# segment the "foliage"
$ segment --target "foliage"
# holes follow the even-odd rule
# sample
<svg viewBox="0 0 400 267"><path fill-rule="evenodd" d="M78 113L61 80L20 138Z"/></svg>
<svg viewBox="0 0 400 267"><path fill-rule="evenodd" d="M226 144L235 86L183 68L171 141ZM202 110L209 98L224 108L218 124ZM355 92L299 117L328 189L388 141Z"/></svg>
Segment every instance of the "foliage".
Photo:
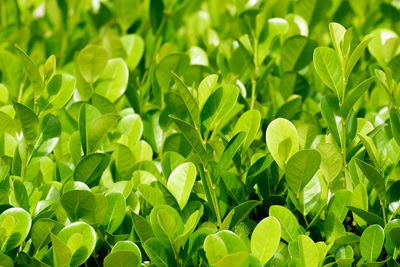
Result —
<svg viewBox="0 0 400 267"><path fill-rule="evenodd" d="M394 0L271 0L267 1L111 0L4 0L0 5L0 266L227 266L236 267L281 266L398 266L400 262L400 111L399 107L400 81L400 4Z"/></svg>

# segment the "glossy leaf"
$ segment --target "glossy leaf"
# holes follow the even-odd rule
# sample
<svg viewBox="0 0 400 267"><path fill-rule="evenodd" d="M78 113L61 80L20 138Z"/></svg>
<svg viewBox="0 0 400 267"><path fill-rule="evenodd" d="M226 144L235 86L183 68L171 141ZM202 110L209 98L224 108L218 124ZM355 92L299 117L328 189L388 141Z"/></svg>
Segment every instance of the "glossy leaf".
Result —
<svg viewBox="0 0 400 267"><path fill-rule="evenodd" d="M93 83L99 78L106 66L108 60L108 56L106 51L103 47L95 45L89 45L80 51L77 60L80 72L85 81L89 83Z"/></svg>
<svg viewBox="0 0 400 267"><path fill-rule="evenodd" d="M22 64L31 83L32 87L34 91L35 98L38 99L41 95L44 89L44 83L42 78L35 64L29 56L17 45L15 45L15 52L17 56L21 59Z"/></svg>
<svg viewBox="0 0 400 267"><path fill-rule="evenodd" d="M125 200L124 196L120 193L111 193L106 196L108 205L107 208L103 221L101 224L104 228L106 232L111 233L115 232L122 222L124 218L125 214L125 206L126 208Z"/></svg>
<svg viewBox="0 0 400 267"><path fill-rule="evenodd" d="M28 234L30 230L32 222L31 217L28 212L20 208L11 208L1 213L0 218L0 227L2 234L2 243L0 249L2 253L10 251L18 246L24 241Z"/></svg>
<svg viewBox="0 0 400 267"><path fill-rule="evenodd" d="M319 168L321 160L320 154L315 150L300 150L293 155L288 161L286 167L286 171L285 175L289 187L295 194L299 195L300 191L302 191L305 186L311 179Z"/></svg>
<svg viewBox="0 0 400 267"><path fill-rule="evenodd" d="M283 169L286 163L291 156L298 151L299 147L299 140L298 135L296 129L291 122L285 119L279 118L271 122L268 127L266 133L266 139L269 150L272 156L279 166Z"/></svg>
<svg viewBox="0 0 400 267"><path fill-rule="evenodd" d="M68 246L72 254L70 264L72 266L78 266L86 261L94 250L97 238L94 229L89 225L83 222L75 222L63 228L57 235L57 236L62 242Z"/></svg>
<svg viewBox="0 0 400 267"><path fill-rule="evenodd" d="M14 102L14 108L19 118L24 136L27 141L28 142L32 142L35 140L39 133L39 120L35 113L28 107L24 105L17 102Z"/></svg>
<svg viewBox="0 0 400 267"><path fill-rule="evenodd" d="M107 167L110 161L110 157L106 154L98 153L94 153L81 158L76 167L74 171L74 176L75 180L84 182L89 184L94 182L99 179L102 174Z"/></svg>
<svg viewBox="0 0 400 267"><path fill-rule="evenodd" d="M264 264L273 256L277 249L280 241L281 235L281 226L278 220L274 217L271 216L264 219L258 223L253 232L251 238L251 252Z"/></svg>
<svg viewBox="0 0 400 267"><path fill-rule="evenodd" d="M381 252L383 246L384 240L384 232L382 228L378 225L372 225L368 227L367 227L362 234L360 240L360 247L361 255L369 261L369 262L377 260Z"/></svg>
<svg viewBox="0 0 400 267"><path fill-rule="evenodd" d="M385 187L385 182L383 178L380 174L374 167L367 163L363 161L356 159L356 162L358 166L362 171L364 174L368 179L378 194L380 200L384 202L386 190Z"/></svg>
<svg viewBox="0 0 400 267"><path fill-rule="evenodd" d="M343 86L341 67L340 62L336 53L333 49L326 47L319 47L314 50L314 66L318 74L323 82L339 96L342 94Z"/></svg>
<svg viewBox="0 0 400 267"><path fill-rule="evenodd" d="M260 126L261 119L261 115L259 111L255 110L249 110L242 114L236 123L233 132L235 135L241 131L243 131L246 133L246 137L243 145L243 149L245 150L250 146L259 130Z"/></svg>
<svg viewBox="0 0 400 267"><path fill-rule="evenodd" d="M184 163L178 166L171 174L168 179L167 188L174 196L178 203L180 208L183 209L188 201L191 191L195 181L197 173L196 168L194 164L189 162L190 163Z"/></svg>
<svg viewBox="0 0 400 267"><path fill-rule="evenodd" d="M272 216L276 218L279 222L281 227L281 231L282 237L285 241L290 242L296 240L299 235L303 233L298 222L296 218L290 210L285 207L276 205L274 205L270 207L269 212L270 216Z"/></svg>

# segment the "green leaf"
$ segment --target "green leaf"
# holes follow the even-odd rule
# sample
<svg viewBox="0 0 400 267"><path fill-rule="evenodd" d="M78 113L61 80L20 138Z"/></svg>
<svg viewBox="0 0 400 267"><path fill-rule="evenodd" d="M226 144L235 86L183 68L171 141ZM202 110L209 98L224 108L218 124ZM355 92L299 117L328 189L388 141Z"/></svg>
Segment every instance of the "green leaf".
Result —
<svg viewBox="0 0 400 267"><path fill-rule="evenodd" d="M15 179L13 184L14 188L14 192L15 198L17 201L20 207L29 212L29 200L27 192L25 187L23 183L19 180Z"/></svg>
<svg viewBox="0 0 400 267"><path fill-rule="evenodd" d="M139 215L135 213L131 210L131 214L133 223L135 230L135 231L139 237L141 242L144 244L147 240L155 236L154 235L151 225L144 219L144 218Z"/></svg>
<svg viewBox="0 0 400 267"><path fill-rule="evenodd" d="M196 101L191 93L187 87L179 77L174 72L170 72L173 77L177 86L177 91L182 98L184 102L188 112L190 115L193 122L196 127L199 127L200 121L199 122L200 117L200 113L198 105Z"/></svg>
<svg viewBox="0 0 400 267"><path fill-rule="evenodd" d="M0 121L2 122L0 125L0 135L4 132L6 132L12 135L14 135L16 131L16 126L13 120L10 116L5 113L1 111L0 112Z"/></svg>
<svg viewBox="0 0 400 267"><path fill-rule="evenodd" d="M370 87L375 80L375 77L372 77L365 80L351 90L349 94L347 94L342 105L340 109L340 111L343 117L346 118L354 105L357 101Z"/></svg>
<svg viewBox="0 0 400 267"><path fill-rule="evenodd" d="M233 108L237 100L239 94L239 90L237 86L231 85L225 85L215 91L208 99L203 108L201 112L201 118L203 130L206 134L212 129L215 131L214 128L218 128L218 125L223 119Z"/></svg>
<svg viewBox="0 0 400 267"><path fill-rule="evenodd" d="M317 47L317 43L315 41L303 36L297 35L286 39L281 50L282 57L281 58L281 62L284 72L291 71L297 71L302 69L310 63L312 59L314 49Z"/></svg>
<svg viewBox="0 0 400 267"><path fill-rule="evenodd" d="M138 257L139 261L139 263L141 263L142 255L141 257L141 252L138 246L133 242L128 240L123 240L125 241L118 241L113 247L111 251L111 253L119 251L128 251L132 252Z"/></svg>
<svg viewBox="0 0 400 267"><path fill-rule="evenodd" d="M266 140L268 148L272 156L281 169L284 169L285 164L292 155L298 151L299 147L299 140L298 135L296 129L292 123L285 119L279 118L272 121L269 125L266 131Z"/></svg>
<svg viewBox="0 0 400 267"><path fill-rule="evenodd" d="M385 198L386 190L384 178L381 175L374 167L367 163L356 158L356 162L358 166L362 171L378 194L378 196L381 202L384 202Z"/></svg>
<svg viewBox="0 0 400 267"><path fill-rule="evenodd" d="M32 226L31 233L31 237L33 244L37 251L39 251L43 246L47 245L50 241L50 240L49 236L52 231L57 229L57 228L61 226L55 221L47 218L43 218L35 221Z"/></svg>
<svg viewBox="0 0 400 267"><path fill-rule="evenodd" d="M396 246L392 240L390 233L390 231L394 228L400 227L400 220L398 219L394 219L390 221L385 225L384 226L380 225L385 228L384 229L385 238L384 245L386 251L388 255L392 255L394 254L396 250ZM396 238L393 239L397 239L397 236Z"/></svg>
<svg viewBox="0 0 400 267"><path fill-rule="evenodd" d="M321 160L321 157L318 151L314 150L302 150L297 152L289 159L287 163L285 172L286 180L290 189L298 196L305 186L311 179L319 168Z"/></svg>
<svg viewBox="0 0 400 267"><path fill-rule="evenodd" d="M363 219L370 224L378 224L382 226L384 226L384 222L382 218L375 214L361 209L356 207L350 206L345 206L354 213L361 217Z"/></svg>
<svg viewBox="0 0 400 267"><path fill-rule="evenodd" d="M108 132L116 126L119 120L119 116L115 114L104 114L97 118L92 122L90 124L87 131L87 135L88 137L87 141L88 149L89 153L92 152L96 151L97 148L100 144L102 140L107 134Z"/></svg>
<svg viewBox="0 0 400 267"><path fill-rule="evenodd" d="M374 29L371 34L373 37L368 44L368 49L371 54L378 62L381 66L385 66L394 56L396 52L398 46L399 38L397 34L393 31L388 29Z"/></svg>
<svg viewBox="0 0 400 267"><path fill-rule="evenodd" d="M351 205L355 207L363 210L368 211L368 195L366 187L364 184L360 183L354 188L351 201ZM361 226L365 226L366 224L365 220L364 220L357 215L353 214L354 219L357 224Z"/></svg>
<svg viewBox="0 0 400 267"><path fill-rule="evenodd" d="M165 200L163 195L161 191L149 185L145 184L139 184L138 187L139 192L142 194L144 199L148 202L154 207L160 205L166 204L166 200Z"/></svg>
<svg viewBox="0 0 400 267"><path fill-rule="evenodd" d="M323 82L339 96L341 96L343 88L343 83L342 79L341 66L337 54L333 49L326 47L319 47L314 50L314 66L319 76Z"/></svg>
<svg viewBox="0 0 400 267"><path fill-rule="evenodd" d="M240 132L243 131L246 133L246 137L243 146L243 150L247 150L250 146L257 134L260 127L261 121L261 115L259 111L257 110L248 110L239 117L234 128L233 133L235 135Z"/></svg>
<svg viewBox="0 0 400 267"><path fill-rule="evenodd" d="M354 67L371 40L372 40L373 36L374 35L368 35L363 38L363 39L357 46L354 50L347 62L345 72L345 76L346 80L347 80L351 73Z"/></svg>
<svg viewBox="0 0 400 267"><path fill-rule="evenodd" d="M173 170L185 161L184 157L177 153L172 151L168 151L168 152L163 153L161 160L161 164L162 172L163 173L165 177L169 177Z"/></svg>
<svg viewBox="0 0 400 267"><path fill-rule="evenodd" d="M219 236L214 234L215 235L210 235L205 239L204 244L204 248L208 262L212 265L216 263L216 262L228 254L228 251L225 245L223 240Z"/></svg>
<svg viewBox="0 0 400 267"><path fill-rule="evenodd" d="M338 146L340 146L341 143L337 124L336 122L337 112L339 108L338 102L338 98L334 95L326 95L321 98L321 113L323 117L327 124L329 130Z"/></svg>
<svg viewBox="0 0 400 267"><path fill-rule="evenodd" d="M163 15L165 6L162 0L151 0L150 2L149 9L150 15L149 13L151 27L152 27L153 34L157 34L156 33L162 22Z"/></svg>
<svg viewBox="0 0 400 267"><path fill-rule="evenodd" d="M164 267L168 267L173 266L176 264L173 253L169 247L162 242L156 238L149 238L144 244L143 246L146 253L150 259L150 260L156 264L156 266Z"/></svg>
<svg viewBox="0 0 400 267"><path fill-rule="evenodd" d="M171 116L170 117L175 123L181 131L183 134L185 138L190 144L195 152L202 162L204 164L206 164L207 160L207 154L203 145L201 137L199 133L194 127L187 123L175 117Z"/></svg>
<svg viewBox="0 0 400 267"><path fill-rule="evenodd" d="M133 14L128 10L133 6L138 5L138 2L135 0L117 0L113 2L115 9L115 16L123 31L124 32L126 32L132 24L133 23L134 23L138 16L140 12L140 8L135 14Z"/></svg>
<svg viewBox="0 0 400 267"><path fill-rule="evenodd" d="M158 83L162 90L162 91L166 92L169 88L172 78L171 72L173 72L180 77L186 70L189 65L190 59L187 54L178 53L176 54L172 54L165 57L161 61L157 66L155 71L155 75Z"/></svg>
<svg viewBox="0 0 400 267"><path fill-rule="evenodd" d="M335 49L339 54L341 58L342 54L341 44L343 41L346 31L346 30L341 24L333 22L329 23L329 30L333 45Z"/></svg>
<svg viewBox="0 0 400 267"><path fill-rule="evenodd" d="M27 142L30 143L34 141L38 135L39 133L39 120L35 113L29 108L26 106L17 102L14 102L14 108L19 118L24 136Z"/></svg>
<svg viewBox="0 0 400 267"><path fill-rule="evenodd" d="M99 153L95 153L82 157L78 163L74 171L74 178L76 181L80 181L84 182L88 184L96 183L103 173L107 167L110 161L110 157L106 154Z"/></svg>
<svg viewBox="0 0 400 267"><path fill-rule="evenodd" d="M88 129L87 120L87 106L86 104L82 104L80 108L79 117L78 123L80 136L83 153L85 155L89 154L88 153L88 140L87 127Z"/></svg>
<svg viewBox="0 0 400 267"><path fill-rule="evenodd" d="M348 208L346 206L347 203L350 203L352 195L352 192L348 190L342 190L338 191L330 198L327 210L328 215L330 213L334 214L337 219L341 224L343 222L348 212Z"/></svg>
<svg viewBox="0 0 400 267"><path fill-rule="evenodd" d="M400 145L400 116L397 110L393 107L390 110L390 119L393 136L397 144Z"/></svg>
<svg viewBox="0 0 400 267"><path fill-rule="evenodd" d="M390 238L391 240L394 244L397 249L400 248L400 227L398 226L393 228L392 228L389 233Z"/></svg>
<svg viewBox="0 0 400 267"><path fill-rule="evenodd" d="M372 138L367 135L365 135L361 133L359 133L358 136L361 141L361 142L367 151L369 156L372 160L376 166L380 166L379 160L378 151L374 143Z"/></svg>
<svg viewBox="0 0 400 267"><path fill-rule="evenodd" d="M109 233L114 233L121 224L125 216L125 206L126 208L125 200L124 196L120 193L110 193L106 195L106 196L108 204L106 213L105 214L104 218L101 224L102 227L104 227L105 231Z"/></svg>
<svg viewBox="0 0 400 267"><path fill-rule="evenodd" d="M54 258L56 263L56 266L65 266L70 262L72 255L70 248L55 235L52 233L50 233L51 240L52 244Z"/></svg>
<svg viewBox="0 0 400 267"><path fill-rule="evenodd" d="M363 231L363 232L360 239L360 247L361 255L369 262L376 261L381 253L383 247L384 241L384 231L381 226L377 225L372 225L368 227Z"/></svg>
<svg viewBox="0 0 400 267"><path fill-rule="evenodd" d="M21 75L21 69L22 67L20 61L17 56L3 49L0 53L0 66L2 73L2 82L8 89L9 95L16 98L19 94Z"/></svg>
<svg viewBox="0 0 400 267"><path fill-rule="evenodd" d="M71 251L72 255L70 263L70 266L78 266L86 262L94 250L96 243L96 233L94 229L89 224L82 222L75 222L64 227L57 235L57 236L62 242L68 246Z"/></svg>
<svg viewBox="0 0 400 267"><path fill-rule="evenodd" d="M315 267L319 266L319 250L317 246L310 237L309 237L305 235L299 235L298 238L299 254L301 262L303 267Z"/></svg>
<svg viewBox="0 0 400 267"><path fill-rule="evenodd" d="M7 267L13 267L14 265L13 260L8 256L4 254L0 254L0 266Z"/></svg>
<svg viewBox="0 0 400 267"><path fill-rule="evenodd" d="M232 209L230 213L232 212L233 213L232 217L228 226L229 229L232 229L241 222L251 213L254 208L261 204L261 202L260 201L252 200L248 200L250 201L243 202L238 205Z"/></svg>
<svg viewBox="0 0 400 267"><path fill-rule="evenodd" d="M183 209L188 201L191 191L195 181L197 173L196 168L194 164L190 162L184 163L178 166L171 174L168 179L167 188L172 194L178 202L180 208Z"/></svg>
<svg viewBox="0 0 400 267"><path fill-rule="evenodd" d="M213 265L213 266L218 267L230 266L233 267L239 267L244 265L249 256L249 253L245 251L241 251L224 257Z"/></svg>
<svg viewBox="0 0 400 267"><path fill-rule="evenodd" d="M198 90L198 94L197 99L199 103L199 107L202 108L206 102L208 98L213 92L217 85L218 79L218 75L214 74L210 75L209 75L203 79L199 85Z"/></svg>
<svg viewBox="0 0 400 267"><path fill-rule="evenodd" d="M17 45L15 45L15 52L16 54L21 60L28 77L31 83L34 93L35 99L38 99L41 95L43 91L45 86L42 78L36 66L30 57Z"/></svg>
<svg viewBox="0 0 400 267"><path fill-rule="evenodd" d="M303 233L301 229L297 219L290 210L285 207L276 205L274 205L270 207L269 211L269 215L274 217L279 221L281 228L281 230L282 238L289 243L292 241L297 241L298 236Z"/></svg>
<svg viewBox="0 0 400 267"><path fill-rule="evenodd" d="M46 61L43 67L43 79L45 84L47 85L48 83L53 77L56 70L56 58L54 55L50 55Z"/></svg>
<svg viewBox="0 0 400 267"><path fill-rule="evenodd" d="M195 229L196 228L199 221L203 214L203 210L204 210L203 206L201 206L201 209L197 210L193 213L190 215L185 224L184 228L184 232L178 236L175 240L176 247L179 249L180 247L184 245L188 237Z"/></svg>
<svg viewBox="0 0 400 267"><path fill-rule="evenodd" d="M128 68L124 60L120 58L115 58L109 60L100 77L98 82L96 83L95 92L100 95L106 97L110 102L114 102L117 100L123 95L127 88L128 83L129 73Z"/></svg>
<svg viewBox="0 0 400 267"><path fill-rule="evenodd" d="M122 267L127 266L125 267L133 266L138 267L136 266L141 266L141 263L138 258L137 255L130 251L117 251L109 254L105 257L104 262L104 267Z"/></svg>
<svg viewBox="0 0 400 267"><path fill-rule="evenodd" d="M223 153L222 154L218 163L218 167L219 173L220 173L228 168L238 149L239 149L243 142L246 136L246 132L238 132L228 143L225 148Z"/></svg>
<svg viewBox="0 0 400 267"><path fill-rule="evenodd" d="M184 226L181 218L178 212L173 208L169 206L165 205L161 205L153 208L150 214L150 221L154 234L158 239L169 243L171 239L183 233ZM171 225L174 225L173 230Z"/></svg>
<svg viewBox="0 0 400 267"><path fill-rule="evenodd" d="M20 208L10 208L1 213L0 218L0 231L2 234L2 243L0 249L1 253L7 252L17 247L24 241L28 234L30 230L32 222L31 217L28 212Z"/></svg>
<svg viewBox="0 0 400 267"><path fill-rule="evenodd" d="M168 237L171 243L172 246L174 241L178 234L176 225L177 223L174 217L175 216L170 215L167 210L161 209L157 211L157 220L160 227L163 231Z"/></svg>
<svg viewBox="0 0 400 267"><path fill-rule="evenodd" d="M265 218L259 222L253 231L251 238L251 251L264 265L272 257L278 248L280 242L281 234L281 226L278 220L275 217L272 216Z"/></svg>
<svg viewBox="0 0 400 267"><path fill-rule="evenodd" d="M189 50L188 52L190 57L190 65L194 65L209 66L208 56L207 55L205 51L201 48L197 46L192 46Z"/></svg>
<svg viewBox="0 0 400 267"><path fill-rule="evenodd" d="M125 60L130 71L134 70L139 63L143 55L145 46L144 42L141 36L136 34L129 34L121 37L121 41L125 49L127 54L127 58Z"/></svg>
<svg viewBox="0 0 400 267"><path fill-rule="evenodd" d="M85 81L92 84L99 78L106 66L108 60L108 56L107 52L103 47L95 45L88 45L79 52L77 61L80 72Z"/></svg>
<svg viewBox="0 0 400 267"><path fill-rule="evenodd" d="M76 221L82 219L88 222L95 222L95 211L97 204L94 195L90 191L86 190L71 190L64 193L61 198L61 203L63 207L72 221Z"/></svg>
<svg viewBox="0 0 400 267"><path fill-rule="evenodd" d="M321 156L321 164L320 168L325 177L327 181L333 181L338 175L342 169L343 161L343 160L342 156L338 150L337 146L331 143L319 143L316 147Z"/></svg>

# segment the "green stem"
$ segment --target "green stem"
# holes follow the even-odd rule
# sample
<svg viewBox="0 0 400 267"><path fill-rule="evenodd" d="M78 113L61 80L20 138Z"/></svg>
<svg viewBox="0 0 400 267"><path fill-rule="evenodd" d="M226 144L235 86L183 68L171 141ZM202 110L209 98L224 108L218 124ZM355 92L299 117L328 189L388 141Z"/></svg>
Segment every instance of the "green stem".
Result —
<svg viewBox="0 0 400 267"><path fill-rule="evenodd" d="M250 109L253 109L255 104L256 97L256 93L257 77L259 71L258 60L258 42L255 36L254 37L254 56L253 60L254 64L254 75L251 79L252 86L251 91L251 100Z"/></svg>
<svg viewBox="0 0 400 267"><path fill-rule="evenodd" d="M308 222L306 218L306 217L307 216L302 213L304 221L305 221L307 228L309 226Z"/></svg>
<svg viewBox="0 0 400 267"><path fill-rule="evenodd" d="M216 192L216 186L217 185L213 184L209 171L206 169L204 169L205 173L206 173L207 179L211 187L212 195L211 194L213 204L216 214L218 227L221 228L222 223L221 218L220 210L219 207L218 200Z"/></svg>
<svg viewBox="0 0 400 267"><path fill-rule="evenodd" d="M385 226L387 222L386 218L385 203L384 201L380 201L380 202L382 209L382 213L384 221Z"/></svg>
<svg viewBox="0 0 400 267"><path fill-rule="evenodd" d="M396 249L395 249L393 256L393 258L396 262L396 260L400 251L400 248Z"/></svg>
<svg viewBox="0 0 400 267"><path fill-rule="evenodd" d="M256 96L256 78L252 78L251 81L252 85L251 92L251 100L250 109L252 110L254 107Z"/></svg>

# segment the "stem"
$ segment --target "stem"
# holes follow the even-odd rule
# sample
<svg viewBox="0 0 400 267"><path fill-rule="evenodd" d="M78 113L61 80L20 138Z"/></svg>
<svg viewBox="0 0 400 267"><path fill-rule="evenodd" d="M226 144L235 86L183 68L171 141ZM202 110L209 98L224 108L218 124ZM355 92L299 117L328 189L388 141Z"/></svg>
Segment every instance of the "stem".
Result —
<svg viewBox="0 0 400 267"><path fill-rule="evenodd" d="M220 119L216 124L215 123L214 129L211 135L209 140L211 140L209 141L213 140L218 130L219 125L221 121ZM207 134L206 138L207 138L208 134ZM206 139L205 141L206 144Z"/></svg>
<svg viewBox="0 0 400 267"><path fill-rule="evenodd" d="M384 221L385 226L387 222L386 217L385 205L384 201L380 201L380 202L382 209L382 210L383 215L382 213Z"/></svg>
<svg viewBox="0 0 400 267"><path fill-rule="evenodd" d="M346 153L346 122L344 118L342 116L342 148L343 160L344 168L347 168Z"/></svg>
<svg viewBox="0 0 400 267"><path fill-rule="evenodd" d="M308 222L306 218L306 217L307 216L302 213L304 221L305 221L307 228L309 226Z"/></svg>
<svg viewBox="0 0 400 267"><path fill-rule="evenodd" d="M393 256L393 258L396 262L396 260L400 251L400 247L399 249L395 249Z"/></svg>
<svg viewBox="0 0 400 267"><path fill-rule="evenodd" d="M205 172L209 183L211 187L212 191L212 200L216 214L218 227L221 228L222 223L221 220L220 210L219 208L217 196L216 191L216 185L213 184L211 177L207 169L204 169Z"/></svg>
<svg viewBox="0 0 400 267"><path fill-rule="evenodd" d="M32 155L28 155L29 151L29 148L27 144L26 143L25 150L26 148L24 163L22 167L21 174L22 184L24 181L24 177L25 179L26 172L31 156Z"/></svg>
<svg viewBox="0 0 400 267"><path fill-rule="evenodd" d="M257 79L253 78L251 80L252 85L251 92L251 100L250 109L251 111L254 107L256 95L255 90L256 92L256 80Z"/></svg>
<svg viewBox="0 0 400 267"><path fill-rule="evenodd" d="M259 71L258 60L258 41L255 35L254 37L254 57L253 62L255 67L254 68L254 75L251 79L252 86L251 91L251 100L250 109L252 110L254 107L255 102L256 98L256 90L257 76Z"/></svg>
<svg viewBox="0 0 400 267"><path fill-rule="evenodd" d="M17 102L21 103L22 101L23 91L27 76L26 78L26 76L25 74L22 82L20 85L18 93Z"/></svg>
<svg viewBox="0 0 400 267"><path fill-rule="evenodd" d="M258 66L258 42L257 38L254 33L253 35L254 41L254 56L253 60L254 66L254 75L251 79L251 96L250 109L253 109L256 101L256 90L257 84Z"/></svg>

